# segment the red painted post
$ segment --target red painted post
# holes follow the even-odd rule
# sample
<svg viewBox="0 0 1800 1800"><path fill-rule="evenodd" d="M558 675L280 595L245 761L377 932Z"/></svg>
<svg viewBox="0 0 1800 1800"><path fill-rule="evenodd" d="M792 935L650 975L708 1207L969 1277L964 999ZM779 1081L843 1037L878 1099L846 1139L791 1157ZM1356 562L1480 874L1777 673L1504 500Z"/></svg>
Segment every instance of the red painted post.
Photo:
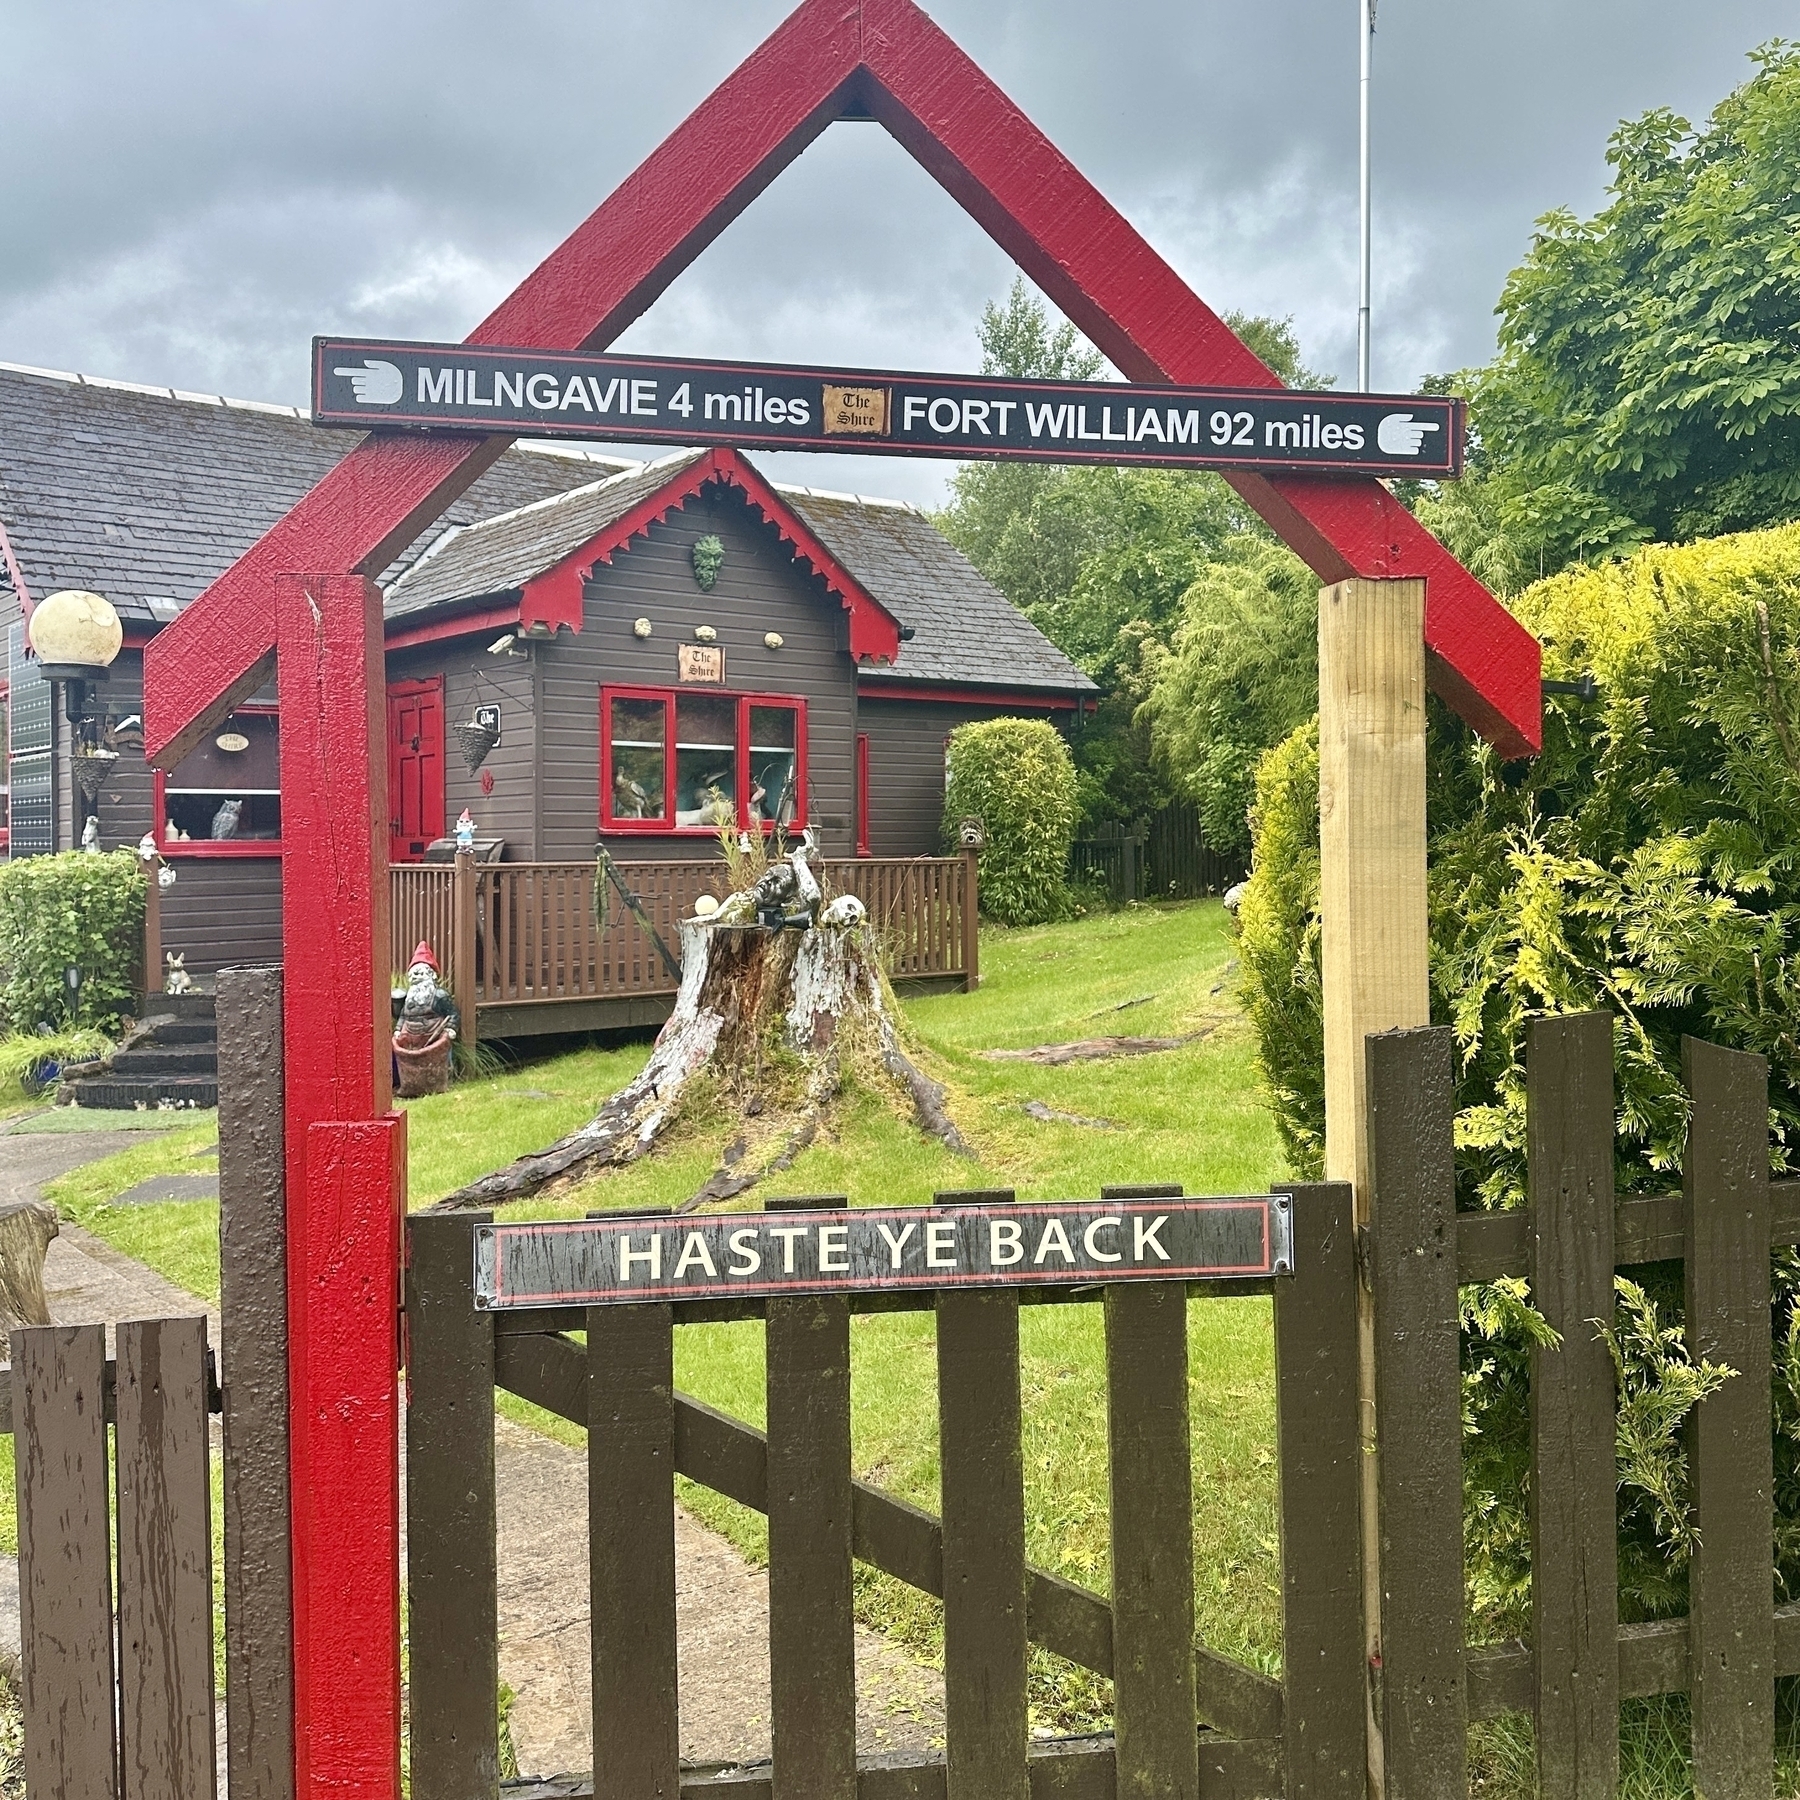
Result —
<svg viewBox="0 0 1800 1800"><path fill-rule="evenodd" d="M284 1018L286 1085L296 1792L302 1797L327 1791L346 1800L399 1800L398 1342L399 1232L404 1193L405 1120L390 1111L387 816L380 597L373 583L353 575L283 575L275 581L283 802Z"/></svg>

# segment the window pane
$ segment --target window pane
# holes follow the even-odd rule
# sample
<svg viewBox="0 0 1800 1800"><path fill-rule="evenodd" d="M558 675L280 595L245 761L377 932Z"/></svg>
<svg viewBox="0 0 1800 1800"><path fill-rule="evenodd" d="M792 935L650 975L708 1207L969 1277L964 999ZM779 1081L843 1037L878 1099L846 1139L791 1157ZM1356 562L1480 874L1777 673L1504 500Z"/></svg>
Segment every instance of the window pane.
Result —
<svg viewBox="0 0 1800 1800"><path fill-rule="evenodd" d="M665 813L666 701L615 697L611 702L611 738L612 792L609 798L609 817L614 820L663 820Z"/></svg>
<svg viewBox="0 0 1800 1800"><path fill-rule="evenodd" d="M771 821L783 825L791 824L798 814L797 714L793 707L753 705L749 708L750 764L750 817L752 822Z"/></svg>
<svg viewBox="0 0 1800 1800"><path fill-rule="evenodd" d="M736 822L736 749L737 701L719 695L680 695L677 699L676 825L711 828Z"/></svg>

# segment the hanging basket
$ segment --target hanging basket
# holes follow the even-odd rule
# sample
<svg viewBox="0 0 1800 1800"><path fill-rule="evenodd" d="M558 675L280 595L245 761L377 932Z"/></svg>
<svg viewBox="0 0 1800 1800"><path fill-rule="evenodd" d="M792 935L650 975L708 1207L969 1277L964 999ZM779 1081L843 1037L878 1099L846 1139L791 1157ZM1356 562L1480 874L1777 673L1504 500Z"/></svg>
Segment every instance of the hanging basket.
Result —
<svg viewBox="0 0 1800 1800"><path fill-rule="evenodd" d="M119 759L117 752L101 749L78 752L71 758L76 781L83 796L89 802L95 801L114 772Z"/></svg>
<svg viewBox="0 0 1800 1800"><path fill-rule="evenodd" d="M471 721L455 725L454 730L467 766L471 774L479 769L499 740L500 734L498 727L485 722Z"/></svg>

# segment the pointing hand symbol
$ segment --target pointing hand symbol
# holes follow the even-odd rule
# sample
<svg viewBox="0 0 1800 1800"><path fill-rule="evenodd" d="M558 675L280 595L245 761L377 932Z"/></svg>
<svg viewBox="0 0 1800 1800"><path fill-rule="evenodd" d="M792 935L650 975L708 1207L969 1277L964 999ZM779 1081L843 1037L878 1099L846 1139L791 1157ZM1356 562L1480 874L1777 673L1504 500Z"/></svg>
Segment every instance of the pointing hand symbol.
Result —
<svg viewBox="0 0 1800 1800"><path fill-rule="evenodd" d="M1414 457L1420 455L1426 433L1442 429L1437 422L1416 422L1412 413L1396 413L1385 416L1380 420L1377 431L1377 442L1382 453L1394 456Z"/></svg>
<svg viewBox="0 0 1800 1800"><path fill-rule="evenodd" d="M404 378L399 367L385 361L366 359L361 368L335 367L332 374L350 379L357 405L390 405L399 400L404 390Z"/></svg>

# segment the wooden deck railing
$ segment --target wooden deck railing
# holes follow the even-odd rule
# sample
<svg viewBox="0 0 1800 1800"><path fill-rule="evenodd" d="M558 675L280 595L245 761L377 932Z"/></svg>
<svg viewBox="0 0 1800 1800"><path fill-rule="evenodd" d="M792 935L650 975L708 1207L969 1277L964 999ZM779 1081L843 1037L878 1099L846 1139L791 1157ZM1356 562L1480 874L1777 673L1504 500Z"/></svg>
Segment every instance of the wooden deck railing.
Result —
<svg viewBox="0 0 1800 1800"><path fill-rule="evenodd" d="M466 1014L472 1007L600 1000L672 993L680 985L651 936L608 884L603 928L596 920L594 862L476 864L466 858L457 865L406 865L392 868L392 966L403 970L420 940L432 944L444 980ZM973 856L942 858L840 860L818 865L827 892L856 894L868 907L891 977L900 980L954 979L966 989L978 984L976 877ZM708 859L618 863L619 873L672 955L680 957L680 921L691 916L700 894L724 894L723 866Z"/></svg>

